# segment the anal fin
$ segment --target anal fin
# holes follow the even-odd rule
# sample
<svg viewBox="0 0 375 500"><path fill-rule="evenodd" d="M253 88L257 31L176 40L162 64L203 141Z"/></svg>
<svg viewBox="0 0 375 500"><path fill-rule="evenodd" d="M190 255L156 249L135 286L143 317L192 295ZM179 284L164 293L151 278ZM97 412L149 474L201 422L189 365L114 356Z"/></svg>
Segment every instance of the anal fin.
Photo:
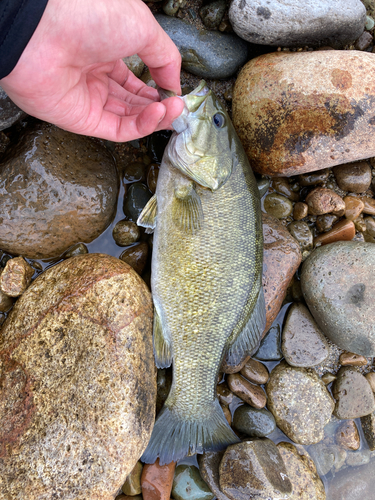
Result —
<svg viewBox="0 0 375 500"><path fill-rule="evenodd" d="M169 340L165 338L163 331L161 322L160 317L155 307L154 309L153 337L154 355L157 368L165 368L169 367L172 363L172 355L171 344Z"/></svg>
<svg viewBox="0 0 375 500"><path fill-rule="evenodd" d="M151 234L156 227L157 207L157 198L154 194L145 206L137 220L137 226L141 226L146 228L146 233Z"/></svg>

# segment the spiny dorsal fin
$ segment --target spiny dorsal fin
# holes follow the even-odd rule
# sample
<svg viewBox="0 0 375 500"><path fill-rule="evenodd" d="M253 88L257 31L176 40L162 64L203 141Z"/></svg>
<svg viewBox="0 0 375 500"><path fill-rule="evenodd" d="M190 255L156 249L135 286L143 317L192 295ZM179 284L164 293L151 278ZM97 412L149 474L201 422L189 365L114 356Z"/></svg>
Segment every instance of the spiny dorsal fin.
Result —
<svg viewBox="0 0 375 500"><path fill-rule="evenodd" d="M137 223L138 226L146 227L146 233L151 234L156 227L157 207L157 200L156 195L153 195L144 208L138 218Z"/></svg>
<svg viewBox="0 0 375 500"><path fill-rule="evenodd" d="M180 229L189 233L194 233L201 228L203 220L203 211L200 198L196 191L192 182L191 183L176 186L172 206L172 217L174 222Z"/></svg>
<svg viewBox="0 0 375 500"><path fill-rule="evenodd" d="M160 317L155 307L154 310L153 338L154 351L155 363L158 368L165 368L169 367L172 363L172 359L171 346L169 341L165 337L163 333Z"/></svg>

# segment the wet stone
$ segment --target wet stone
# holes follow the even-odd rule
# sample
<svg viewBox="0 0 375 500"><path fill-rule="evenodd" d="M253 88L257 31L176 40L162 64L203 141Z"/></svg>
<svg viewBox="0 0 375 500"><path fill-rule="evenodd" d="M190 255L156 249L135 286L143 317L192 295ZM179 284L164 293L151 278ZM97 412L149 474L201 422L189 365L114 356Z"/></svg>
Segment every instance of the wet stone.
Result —
<svg viewBox="0 0 375 500"><path fill-rule="evenodd" d="M13 305L14 301L15 300L11 297L5 294L0 290L0 312L3 313L4 313L10 310ZM0 277L1 279L1 275Z"/></svg>
<svg viewBox="0 0 375 500"><path fill-rule="evenodd" d="M218 385L217 386L217 393L219 400L222 405L227 405L227 406L232 403L234 396L234 395L229 389L226 383L225 382Z"/></svg>
<svg viewBox="0 0 375 500"><path fill-rule="evenodd" d="M120 255L119 259L128 264L140 275L141 275L145 267L147 262L148 252L148 244L145 242L141 242L125 250Z"/></svg>
<svg viewBox="0 0 375 500"><path fill-rule="evenodd" d="M311 191L307 196L305 200L309 208L309 213L313 215L321 215L332 212L339 216L343 215L345 211L345 204L342 198L336 193L330 189L319 187Z"/></svg>
<svg viewBox="0 0 375 500"><path fill-rule="evenodd" d="M266 307L266 321L265 333L269 330L272 324L279 312L283 301L286 295L287 288L302 259L301 251L299 245L286 228L275 218L266 214L262 214L264 247L263 260L263 285Z"/></svg>
<svg viewBox="0 0 375 500"><path fill-rule="evenodd" d="M361 418L361 423L362 429L364 433L365 438L370 450L372 451L375 450L375 414L374 412L370 414L362 417Z"/></svg>
<svg viewBox="0 0 375 500"><path fill-rule="evenodd" d="M369 383L371 387L373 392L375 393L375 372L370 372L365 375L365 377Z"/></svg>
<svg viewBox="0 0 375 500"><path fill-rule="evenodd" d="M368 360L363 356L352 353L345 352L340 355L339 361L341 365L345 366L349 365L354 366L363 366L367 364Z"/></svg>
<svg viewBox="0 0 375 500"><path fill-rule="evenodd" d="M339 425L336 431L335 437L336 443L346 449L351 450L358 450L360 446L360 439L358 431L356 424L353 420L347 420Z"/></svg>
<svg viewBox="0 0 375 500"><path fill-rule="evenodd" d="M334 411L334 415L338 418L343 419L353 419L365 416L375 411L375 402L373 393L370 385L364 376L354 368L346 367L342 367L337 374L337 378L333 385L332 390L336 403Z"/></svg>
<svg viewBox="0 0 375 500"><path fill-rule="evenodd" d="M145 464L143 468L141 479L141 483L143 500L170 500L171 495L173 480L176 467L176 463L174 462L161 466L158 459L154 464Z"/></svg>
<svg viewBox="0 0 375 500"><path fill-rule="evenodd" d="M345 196L347 197L344 197L345 207L345 215L346 219L353 220L357 219L360 215L362 212L364 207L364 203L359 199L354 197L349 196Z"/></svg>
<svg viewBox="0 0 375 500"><path fill-rule="evenodd" d="M332 225L338 221L338 217L336 215L330 214L323 214L325 215L318 216L316 220L316 227L319 232L325 232L329 231L332 227Z"/></svg>
<svg viewBox="0 0 375 500"><path fill-rule="evenodd" d="M282 359L283 355L281 349L281 338L282 324L285 311L281 311L277 317L269 330L261 341L258 351L254 354L254 358L263 361L276 361Z"/></svg>
<svg viewBox="0 0 375 500"><path fill-rule="evenodd" d="M197 467L186 465L179 465L176 469L173 481L172 496L175 500L213 500L214 495L202 478Z"/></svg>
<svg viewBox="0 0 375 500"><path fill-rule="evenodd" d="M272 433L276 427L276 423L272 413L265 409L256 409L246 404L244 404L236 409L233 419L233 428L249 436L256 437L264 437Z"/></svg>
<svg viewBox="0 0 375 500"><path fill-rule="evenodd" d="M299 175L298 180L299 184L303 187L307 187L319 185L323 185L327 180L329 176L329 169L322 169L324 170L320 170Z"/></svg>
<svg viewBox="0 0 375 500"><path fill-rule="evenodd" d="M63 254L63 258L66 259L79 255L83 255L88 253L88 249L85 244L81 243L75 245L69 249Z"/></svg>
<svg viewBox="0 0 375 500"><path fill-rule="evenodd" d="M1 131L9 127L15 123L19 120L27 116L27 114L22 110L9 98L7 94L1 86L0 88L0 131Z"/></svg>
<svg viewBox="0 0 375 500"><path fill-rule="evenodd" d="M127 246L138 241L141 235L139 227L132 221L124 220L117 222L113 230L112 234L115 241L117 245L122 246Z"/></svg>
<svg viewBox="0 0 375 500"><path fill-rule="evenodd" d="M365 197L361 198L361 199L364 204L363 211L363 213L371 215L375 215L375 201L373 198Z"/></svg>
<svg viewBox="0 0 375 500"><path fill-rule="evenodd" d="M336 470L342 467L345 461L347 456L347 452L342 448L336 445L329 445L324 442L321 442L317 444L309 447L309 452L311 456L314 461L317 471L320 476L326 475L331 469Z"/></svg>
<svg viewBox="0 0 375 500"><path fill-rule="evenodd" d="M264 500L268 498L274 499L278 498L280 499L287 498L292 491L292 487L282 458L275 444L270 440L266 438L258 438L229 446L224 453L220 466L219 472L220 476L220 489L232 500L247 500L253 496Z"/></svg>
<svg viewBox="0 0 375 500"><path fill-rule="evenodd" d="M329 353L329 347L326 339L308 310L303 304L293 304L289 310L287 316L282 334L282 351L286 360L289 365L299 367L310 367L315 366L323 362L327 357Z"/></svg>
<svg viewBox="0 0 375 500"><path fill-rule="evenodd" d="M226 363L226 359L223 360L220 371L227 374L236 373L240 371L243 367L250 357L246 354L245 354L237 365L230 365Z"/></svg>
<svg viewBox="0 0 375 500"><path fill-rule="evenodd" d="M368 357L375 355L375 326L373 320L375 316L375 304L373 299L375 292L375 286L371 270L375 265L375 247L372 243L352 242L340 242L322 247L316 249L303 264L301 278L302 291L309 309L320 328L329 339L342 349Z"/></svg>
<svg viewBox="0 0 375 500"><path fill-rule="evenodd" d="M361 193L366 191L370 186L372 178L371 173L371 167L367 161L360 161L354 163L336 166L332 169L338 185L340 189L353 193Z"/></svg>
<svg viewBox="0 0 375 500"><path fill-rule="evenodd" d="M270 193L265 197L264 204L264 208L267 213L272 216L278 219L282 219L287 217L292 214L293 208L293 204L289 199L282 195L275 193Z"/></svg>
<svg viewBox="0 0 375 500"><path fill-rule="evenodd" d="M373 36L368 32L366 31L361 34L361 35L357 40L354 46L356 50L364 50L370 46L373 40Z"/></svg>
<svg viewBox="0 0 375 500"><path fill-rule="evenodd" d="M203 6L199 11L199 14L202 20L204 25L209 29L217 29L219 26L224 15L226 8L226 0L217 0Z"/></svg>
<svg viewBox="0 0 375 500"><path fill-rule="evenodd" d="M329 372L326 372L321 378L325 385L329 385L331 383L336 380L337 376Z"/></svg>
<svg viewBox="0 0 375 500"><path fill-rule="evenodd" d="M265 365L254 359L249 359L246 363L240 372L246 379L255 384L261 385L267 383L269 377L269 373L267 368Z"/></svg>
<svg viewBox="0 0 375 500"><path fill-rule="evenodd" d="M266 404L267 400L266 395L261 387L257 385L252 384L247 380L237 373L233 374L229 374L227 378L228 387L233 393L251 406L258 409L263 408Z"/></svg>
<svg viewBox="0 0 375 500"><path fill-rule="evenodd" d="M129 183L142 182L146 181L146 166L144 163L136 161L138 162L133 162L127 165L124 169L122 174L123 178L123 182L127 184Z"/></svg>
<svg viewBox="0 0 375 500"><path fill-rule="evenodd" d="M32 277L34 273L34 269L21 257L18 257L8 260L4 269L0 275L0 288L1 292L11 297L17 297L23 294L31 282Z"/></svg>
<svg viewBox="0 0 375 500"><path fill-rule="evenodd" d="M218 452L206 452L201 455L198 455L198 462L201 475L203 479L207 484L214 495L220 500L229 500L229 498L222 492L220 488L219 475L219 469L222 458L224 454L224 451L220 451Z"/></svg>
<svg viewBox="0 0 375 500"><path fill-rule="evenodd" d="M298 448L291 443L285 442L279 442L277 447L286 467L287 473L292 486L293 490L288 500L325 500L326 496L324 486L318 474L313 460L299 447Z"/></svg>
<svg viewBox="0 0 375 500"><path fill-rule="evenodd" d="M152 196L152 194L145 184L137 182L130 186L124 201L124 205L123 209L125 214L130 221L136 222L143 209L149 200Z"/></svg>
<svg viewBox="0 0 375 500"><path fill-rule="evenodd" d="M270 379L266 386L268 401L267 407L275 417L277 426L293 441L300 444L310 444L319 442L324 437L324 427L330 419L334 407L334 403L324 384L314 372L302 368L290 367L283 361L274 368L270 375Z"/></svg>
<svg viewBox="0 0 375 500"><path fill-rule="evenodd" d="M371 453L369 449L362 449L364 450L352 451L347 452L346 463L346 465L353 467L362 466L368 463L369 463Z"/></svg>
<svg viewBox="0 0 375 500"><path fill-rule="evenodd" d="M288 229L290 233L296 240L300 245L302 251L307 251L313 249L313 235L310 228L306 222L302 221L296 221L288 225Z"/></svg>
<svg viewBox="0 0 375 500"><path fill-rule="evenodd" d="M283 195L293 202L298 202L299 198L299 194L291 189L291 186L287 178L283 177L274 177L273 179L272 177L271 187L277 192Z"/></svg>
<svg viewBox="0 0 375 500"><path fill-rule="evenodd" d="M293 211L293 216L294 220L298 221L304 218L308 215L308 205L305 203L301 202L297 202L294 206Z"/></svg>
<svg viewBox="0 0 375 500"><path fill-rule="evenodd" d="M268 190L270 185L270 180L265 177L260 178L262 179L257 180L257 184L259 191L259 193L261 198L265 195Z"/></svg>
<svg viewBox="0 0 375 500"><path fill-rule="evenodd" d="M232 424L232 418L231 411L230 411L228 406L221 406L222 409L225 417L230 427Z"/></svg>
<svg viewBox="0 0 375 500"><path fill-rule="evenodd" d="M355 234L355 227L354 222L350 220L344 219L335 224L328 232L320 234L314 239L314 245L320 244L321 245L343 241L350 241L354 238Z"/></svg>
<svg viewBox="0 0 375 500"><path fill-rule="evenodd" d="M152 193L155 193L156 189L158 176L159 172L159 166L156 164L151 164L148 171L147 176L147 185L149 189Z"/></svg>
<svg viewBox="0 0 375 500"><path fill-rule="evenodd" d="M122 485L122 490L125 495L134 496L142 493L141 482L141 476L143 467L142 462L138 461L131 472L128 476L123 486Z"/></svg>
<svg viewBox="0 0 375 500"><path fill-rule="evenodd" d="M329 482L327 486L327 498L330 500L369 500L373 498L375 487L374 462L373 461L369 464L351 470L349 475L347 469L345 469L336 474L332 481Z"/></svg>

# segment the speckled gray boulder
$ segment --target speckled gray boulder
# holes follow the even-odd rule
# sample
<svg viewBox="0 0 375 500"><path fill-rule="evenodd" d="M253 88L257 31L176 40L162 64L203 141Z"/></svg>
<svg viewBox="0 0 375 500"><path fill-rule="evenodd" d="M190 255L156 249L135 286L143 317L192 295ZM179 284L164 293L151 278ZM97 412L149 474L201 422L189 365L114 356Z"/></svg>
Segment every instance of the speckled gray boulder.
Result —
<svg viewBox="0 0 375 500"><path fill-rule="evenodd" d="M275 417L277 426L295 443L308 445L319 442L324 436L324 427L329 421L334 408L334 403L325 385L315 372L302 368L290 367L286 362L282 362L271 372L269 381L266 386L266 390L268 398L268 408Z"/></svg>
<svg viewBox="0 0 375 500"><path fill-rule="evenodd" d="M375 291L375 281L373 275L373 271L375 264L375 247L374 243L354 242L337 242L316 249L306 260L303 265L301 279L302 292L310 311L324 334L342 349L368 357L375 355L375 303L374 299Z"/></svg>
<svg viewBox="0 0 375 500"><path fill-rule="evenodd" d="M240 37L252 43L269 45L284 46L309 45L329 45L338 48L358 38L364 30L366 10L360 0L307 0L303 2L299 0L264 2L264 0L233 0L229 12L229 17L234 30Z"/></svg>
<svg viewBox="0 0 375 500"><path fill-rule="evenodd" d="M8 96L2 87L0 87L0 131L5 129L9 127L22 118L27 116L25 112L18 107Z"/></svg>
<svg viewBox="0 0 375 500"><path fill-rule="evenodd" d="M182 67L191 73L201 77L215 79L225 79L230 77L248 60L248 44L240 38L233 34L224 34L218 31L198 30L193 26L179 19L167 16L159 15L155 15L156 19L177 46L182 57Z"/></svg>

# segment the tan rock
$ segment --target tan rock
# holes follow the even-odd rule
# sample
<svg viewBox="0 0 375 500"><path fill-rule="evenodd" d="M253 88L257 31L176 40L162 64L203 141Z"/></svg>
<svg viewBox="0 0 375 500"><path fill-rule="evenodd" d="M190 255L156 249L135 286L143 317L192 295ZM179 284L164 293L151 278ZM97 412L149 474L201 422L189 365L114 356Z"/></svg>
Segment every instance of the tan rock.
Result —
<svg viewBox="0 0 375 500"><path fill-rule="evenodd" d="M8 310L12 307L14 300L13 298L5 294L0 290L0 312L4 313L5 312L10 311Z"/></svg>
<svg viewBox="0 0 375 500"><path fill-rule="evenodd" d="M372 76L375 66L375 54L355 51L327 51L308 52L275 52L252 59L245 65L236 81L233 97L233 123L254 169L259 173L274 176L289 176L375 156L375 143L373 139L375 123L375 82Z"/></svg>
<svg viewBox="0 0 375 500"><path fill-rule="evenodd" d="M361 199L364 204L363 211L363 213L371 215L375 215L375 201L373 198L365 197L361 198Z"/></svg>
<svg viewBox="0 0 375 500"><path fill-rule="evenodd" d="M141 482L141 476L143 468L143 464L139 461L138 461L131 472L127 477L125 482L122 487L122 490L125 495L134 496L142 493Z"/></svg>
<svg viewBox="0 0 375 500"><path fill-rule="evenodd" d="M335 215L342 216L345 212L345 203L343 199L336 193L330 189L319 187L314 189L308 194L306 198L306 202L309 208L309 213L313 215L321 215L332 212Z"/></svg>
<svg viewBox="0 0 375 500"><path fill-rule="evenodd" d="M339 361L341 365L345 366L349 365L350 366L362 366L367 365L368 361L364 356L355 354L356 353L345 352L340 355Z"/></svg>
<svg viewBox="0 0 375 500"><path fill-rule="evenodd" d="M345 203L345 217L350 220L354 220L358 218L362 212L364 207L364 203L359 199L351 196L347 196L343 199Z"/></svg>
<svg viewBox="0 0 375 500"><path fill-rule="evenodd" d="M267 402L267 398L265 393L262 388L257 385L252 384L247 380L237 373L228 375L227 381L229 389L237 396L247 403L251 406L258 409L264 408Z"/></svg>
<svg viewBox="0 0 375 500"><path fill-rule="evenodd" d="M301 202L297 202L294 206L293 211L293 216L294 220L301 220L308 215L308 205L305 203Z"/></svg>
<svg viewBox="0 0 375 500"><path fill-rule="evenodd" d="M18 297L26 290L30 283L35 270L21 257L17 257L7 261L6 265L0 276L0 291L11 297Z"/></svg>
<svg viewBox="0 0 375 500"><path fill-rule="evenodd" d="M253 383L261 385L267 383L269 378L269 374L268 370L266 366L260 362L254 359L250 359L244 366L241 370L241 374L248 380Z"/></svg>
<svg viewBox="0 0 375 500"><path fill-rule="evenodd" d="M262 214L264 246L263 263L263 285L266 307L266 317L267 321L264 334L269 330L279 311L282 303L286 295L287 288L302 259L300 247L297 241L292 237L287 229L275 218L266 214Z"/></svg>
<svg viewBox="0 0 375 500"><path fill-rule="evenodd" d="M63 261L41 274L18 300L2 328L0 343L1 376L0 405L0 454L1 458L0 499L25 498L32 500L50 500L57 491L63 500L112 500L146 447L153 427L156 395L156 374L152 351L152 304L150 294L144 283L130 267L116 258L101 254L88 254Z"/></svg>

